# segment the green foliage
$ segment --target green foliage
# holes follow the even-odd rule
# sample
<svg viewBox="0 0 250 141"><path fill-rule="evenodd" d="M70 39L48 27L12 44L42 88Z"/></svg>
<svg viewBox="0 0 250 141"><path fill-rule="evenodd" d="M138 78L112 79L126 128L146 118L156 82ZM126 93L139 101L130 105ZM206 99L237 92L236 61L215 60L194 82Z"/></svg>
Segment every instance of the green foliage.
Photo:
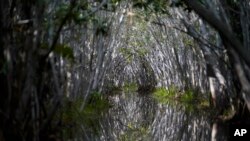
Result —
<svg viewBox="0 0 250 141"><path fill-rule="evenodd" d="M154 11L160 13L165 14L169 14L169 13L166 8L168 4L169 3L165 0L156 0L158 1L153 1L153 5L152 3Z"/></svg>
<svg viewBox="0 0 250 141"><path fill-rule="evenodd" d="M110 26L110 24L109 20L105 18L104 20L102 17L95 17L93 18L92 19L93 26L96 28L96 35L102 34L103 35L108 35L109 30Z"/></svg>
<svg viewBox="0 0 250 141"><path fill-rule="evenodd" d="M74 54L72 48L66 44L56 44L54 50L52 51L58 55L62 56L63 58L67 59L72 62L74 61ZM40 47L43 52L47 52L49 51L49 47L47 43L42 43Z"/></svg>
<svg viewBox="0 0 250 141"><path fill-rule="evenodd" d="M140 48L136 49L136 51L139 57L142 57L146 55L149 51L145 48Z"/></svg>
<svg viewBox="0 0 250 141"><path fill-rule="evenodd" d="M138 87L136 83L125 83L123 87L122 88L123 91L126 92L134 92L138 90Z"/></svg>
<svg viewBox="0 0 250 141"><path fill-rule="evenodd" d="M167 8L169 4L167 3L170 3L166 0L156 0L158 1L150 0L133 0L133 7L143 9L146 11L149 11L150 9L151 12L164 14L169 14L168 10L167 9Z"/></svg>
<svg viewBox="0 0 250 141"><path fill-rule="evenodd" d="M57 120L61 120L63 127L63 131L65 138L69 138L71 136L70 133L72 133L75 137L79 131L82 132L81 130L81 126L84 126L86 131L93 133L98 134L101 128L98 121L102 119L103 112L104 113L108 110L111 105L109 103L101 94L97 92L93 92L90 97L85 106L83 110L81 110L82 103L84 102L84 99L80 98L76 99L77 100L72 101L67 98L64 99L64 105L58 112L54 120L57 121ZM72 128L67 128L70 127Z"/></svg>
<svg viewBox="0 0 250 141"><path fill-rule="evenodd" d="M155 98L161 103L168 103L173 100L175 95L177 92L176 93L176 88L172 87L168 88L170 89L163 88L159 88L155 89L155 91L153 93L154 98Z"/></svg>
<svg viewBox="0 0 250 141"><path fill-rule="evenodd" d="M132 48L119 48L119 50L118 50L125 58L127 63L130 63L132 60L133 53Z"/></svg>
<svg viewBox="0 0 250 141"><path fill-rule="evenodd" d="M181 98L180 96L180 101L184 103L192 103L195 99L196 98L194 93L190 88L189 90L187 90L183 93L185 94L182 94Z"/></svg>
<svg viewBox="0 0 250 141"><path fill-rule="evenodd" d="M143 42L140 42L136 40L132 41L128 44L131 46L136 47L143 47L144 46Z"/></svg>
<svg viewBox="0 0 250 141"><path fill-rule="evenodd" d="M133 7L142 8L146 9L150 2L147 0L133 0Z"/></svg>
<svg viewBox="0 0 250 141"><path fill-rule="evenodd" d="M91 7L90 5L91 4L86 1L79 1L73 8L73 10L69 3L64 3L60 4L56 10L54 15L55 19L55 24L59 25L66 16L68 16L67 18L67 22L65 23L71 23L73 21L75 24L80 25L83 23L87 22L91 19L91 15L89 15L89 11Z"/></svg>
<svg viewBox="0 0 250 141"><path fill-rule="evenodd" d="M161 103L166 104L176 104L176 103L183 106L189 111L195 111L195 109L201 110L204 109L208 109L210 105L209 104L209 100L203 97L201 96L203 95L198 95L198 94L195 90L191 89L189 89L184 92L179 92L177 88L178 87L172 86L171 87L167 89L163 88L157 88L153 94L154 98Z"/></svg>
<svg viewBox="0 0 250 141"><path fill-rule="evenodd" d="M118 5L121 0L109 0L103 7L104 10L115 12L116 9Z"/></svg>
<svg viewBox="0 0 250 141"><path fill-rule="evenodd" d="M183 42L186 47L190 46L194 46L194 41L192 39L188 38L183 38Z"/></svg>
<svg viewBox="0 0 250 141"><path fill-rule="evenodd" d="M73 61L74 60L74 56L72 48L71 49L68 45L64 44L57 44L55 47L54 52L60 55L64 58L69 59L67 60Z"/></svg>
<svg viewBox="0 0 250 141"><path fill-rule="evenodd" d="M55 12L55 18L57 19L61 19L66 16L67 12L69 11L70 5L66 3L61 3L63 4L59 5Z"/></svg>
<svg viewBox="0 0 250 141"><path fill-rule="evenodd" d="M89 18L87 16L87 12L85 11L77 11L77 10L72 13L72 18L74 22L78 25L79 25L89 20Z"/></svg>

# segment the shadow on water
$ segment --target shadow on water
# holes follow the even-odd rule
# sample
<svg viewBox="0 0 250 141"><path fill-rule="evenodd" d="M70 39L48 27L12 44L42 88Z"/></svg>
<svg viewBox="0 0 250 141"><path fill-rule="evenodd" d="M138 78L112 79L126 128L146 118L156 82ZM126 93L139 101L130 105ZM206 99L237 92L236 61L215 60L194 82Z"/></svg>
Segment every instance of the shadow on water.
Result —
<svg viewBox="0 0 250 141"><path fill-rule="evenodd" d="M113 106L104 113L102 113L102 118L95 123L100 127L98 134L88 132L88 137L80 138L83 140L87 140L122 141L182 141L211 141L211 128L213 124L209 118L208 114L195 111L189 111L185 109L185 107L174 104L163 104L159 103L150 95L140 95L136 93L121 93L121 94L110 96L109 100Z"/></svg>

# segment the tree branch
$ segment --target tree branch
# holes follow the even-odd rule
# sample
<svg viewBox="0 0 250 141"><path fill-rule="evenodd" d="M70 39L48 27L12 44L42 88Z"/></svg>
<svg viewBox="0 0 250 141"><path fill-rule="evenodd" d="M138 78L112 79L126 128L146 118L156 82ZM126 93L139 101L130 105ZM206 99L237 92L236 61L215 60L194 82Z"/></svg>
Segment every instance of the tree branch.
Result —
<svg viewBox="0 0 250 141"><path fill-rule="evenodd" d="M230 47L232 47L246 63L249 67L250 65L250 57L248 52L244 49L242 44L239 39L235 36L231 29L227 28L224 23L224 22L217 18L216 15L214 15L212 11L209 10L203 6L196 0L185 0L186 5L195 11L198 15L206 21L212 26L225 38L227 42L231 44L233 46L224 46L228 49L230 49Z"/></svg>

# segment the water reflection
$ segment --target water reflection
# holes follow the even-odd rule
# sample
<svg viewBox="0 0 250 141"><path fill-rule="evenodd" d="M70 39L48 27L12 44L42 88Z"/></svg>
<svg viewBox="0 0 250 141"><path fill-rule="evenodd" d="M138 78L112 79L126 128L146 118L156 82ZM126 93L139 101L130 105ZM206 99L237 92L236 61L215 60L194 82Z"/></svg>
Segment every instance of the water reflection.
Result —
<svg viewBox="0 0 250 141"><path fill-rule="evenodd" d="M211 130L210 123L207 116L189 111L185 110L185 108L175 105L171 104L161 104L159 103L149 95L139 95L135 93L122 93L122 94L110 97L110 100L113 106L107 112L103 114L103 118L99 122L101 128L99 134L92 137L84 140L94 140L115 141L119 140L124 141L182 141L180 140L189 141L205 141L210 140Z"/></svg>

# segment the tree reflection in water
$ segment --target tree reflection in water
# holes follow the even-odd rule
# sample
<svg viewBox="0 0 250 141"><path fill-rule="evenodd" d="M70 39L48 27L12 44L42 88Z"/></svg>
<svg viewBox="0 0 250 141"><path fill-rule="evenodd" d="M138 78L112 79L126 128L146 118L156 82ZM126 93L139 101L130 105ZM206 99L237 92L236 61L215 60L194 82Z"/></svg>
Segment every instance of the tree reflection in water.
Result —
<svg viewBox="0 0 250 141"><path fill-rule="evenodd" d="M211 140L211 127L212 123L209 119L208 115L202 114L196 111L188 111L183 107L173 104L160 104L153 98L149 95L140 95L136 93L121 93L121 94L110 97L110 100L113 106L109 110L108 112L104 113L104 118L97 124L101 125L100 133L90 140L118 141L116 140L127 141L135 141L139 140L144 141L182 141L180 140L189 141L206 141Z"/></svg>

